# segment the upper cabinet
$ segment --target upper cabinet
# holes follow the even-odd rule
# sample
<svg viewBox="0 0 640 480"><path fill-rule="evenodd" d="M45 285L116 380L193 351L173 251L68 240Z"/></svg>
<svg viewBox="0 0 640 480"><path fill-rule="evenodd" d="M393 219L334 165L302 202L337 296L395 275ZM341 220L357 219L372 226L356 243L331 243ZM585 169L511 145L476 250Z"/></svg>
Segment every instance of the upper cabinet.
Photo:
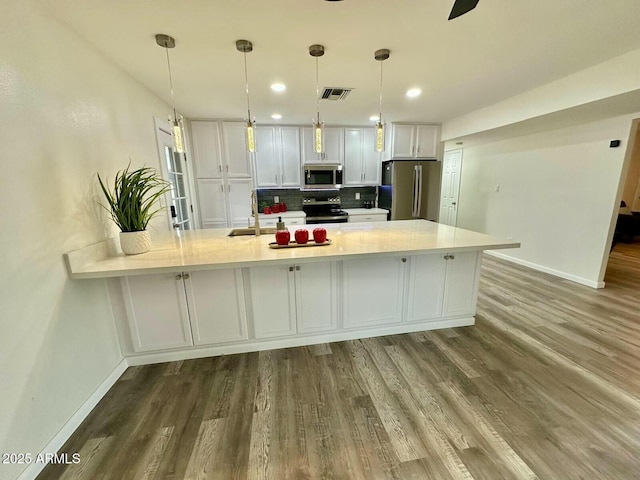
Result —
<svg viewBox="0 0 640 480"><path fill-rule="evenodd" d="M337 127L324 127L324 153L320 154L316 153L314 149L313 127L303 127L302 156L304 164L323 163L342 164L344 160L344 129Z"/></svg>
<svg viewBox="0 0 640 480"><path fill-rule="evenodd" d="M223 167L221 147L220 142L219 125L217 122L205 121L191 121L191 127L193 154L196 174L197 178L221 178L223 175Z"/></svg>
<svg viewBox="0 0 640 480"><path fill-rule="evenodd" d="M260 188L300 187L301 163L300 131L298 127L257 126L255 134L256 138L255 167L256 177L256 186Z"/></svg>
<svg viewBox="0 0 640 480"><path fill-rule="evenodd" d="M395 159L430 159L437 158L438 148L440 140L440 129L439 125L422 124L392 124L391 133L391 145L386 154L386 158Z"/></svg>
<svg viewBox="0 0 640 480"><path fill-rule="evenodd" d="M344 158L344 183L347 185L377 185L380 183L381 161L381 154L375 150L375 128L344 128L345 141Z"/></svg>
<svg viewBox="0 0 640 480"><path fill-rule="evenodd" d="M250 159L246 143L245 122L222 122L223 139L225 156L224 154L225 163L224 167L226 175L229 177L244 178L251 177L250 163Z"/></svg>

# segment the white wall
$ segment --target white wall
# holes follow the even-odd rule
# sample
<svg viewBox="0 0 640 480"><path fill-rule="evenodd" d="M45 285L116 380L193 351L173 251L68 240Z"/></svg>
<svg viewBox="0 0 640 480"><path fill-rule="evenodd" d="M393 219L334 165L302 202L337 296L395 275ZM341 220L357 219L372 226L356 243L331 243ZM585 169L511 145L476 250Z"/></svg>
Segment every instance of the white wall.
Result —
<svg viewBox="0 0 640 480"><path fill-rule="evenodd" d="M458 226L504 238L510 237L522 243L521 249L501 251L507 256L595 287L604 277L603 255L607 250L612 217L617 208L616 202L633 116L626 116L554 131L472 146L464 146L458 218ZM620 148L608 148L611 139L621 139Z"/></svg>
<svg viewBox="0 0 640 480"><path fill-rule="evenodd" d="M61 256L64 252L100 241L115 230L102 219L95 202L96 172L111 176L127 164L159 166L153 116L164 117L169 111L168 106L107 60L70 30L45 15L28 1L4 2L0 52L0 106L2 221L0 236L2 274L0 279L0 452L28 452L36 455L114 369L122 359L104 281L69 281ZM0 479L16 479L24 466L0 465Z"/></svg>

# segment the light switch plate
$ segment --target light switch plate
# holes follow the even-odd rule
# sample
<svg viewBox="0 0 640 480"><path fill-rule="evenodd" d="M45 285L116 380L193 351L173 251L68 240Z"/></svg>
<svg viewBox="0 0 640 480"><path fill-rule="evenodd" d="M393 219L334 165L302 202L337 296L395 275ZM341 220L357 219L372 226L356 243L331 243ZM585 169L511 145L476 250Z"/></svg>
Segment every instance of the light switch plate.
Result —
<svg viewBox="0 0 640 480"><path fill-rule="evenodd" d="M274 196L274 203L280 203L280 201L279 196Z"/></svg>
<svg viewBox="0 0 640 480"><path fill-rule="evenodd" d="M356 200L360 200L360 193L358 192L355 193L355 198Z"/></svg>

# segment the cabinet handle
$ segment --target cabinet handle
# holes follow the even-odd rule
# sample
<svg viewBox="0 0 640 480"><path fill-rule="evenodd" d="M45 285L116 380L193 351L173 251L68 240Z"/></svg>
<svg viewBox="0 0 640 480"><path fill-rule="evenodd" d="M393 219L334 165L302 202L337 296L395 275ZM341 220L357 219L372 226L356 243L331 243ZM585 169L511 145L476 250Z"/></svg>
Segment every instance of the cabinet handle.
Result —
<svg viewBox="0 0 640 480"><path fill-rule="evenodd" d="M453 255L448 255L450 254L444 256L445 261L446 260L451 260L455 259L455 256Z"/></svg>
<svg viewBox="0 0 640 480"><path fill-rule="evenodd" d="M182 273L182 278L185 279L185 280L190 278L190 274L188 273L184 273L183 275Z"/></svg>
<svg viewBox="0 0 640 480"><path fill-rule="evenodd" d="M227 187L227 191L230 192L231 192L231 187L230 183Z"/></svg>
<svg viewBox="0 0 640 480"><path fill-rule="evenodd" d="M219 163L218 168L220 173L222 173L222 165L220 164Z"/></svg>
<svg viewBox="0 0 640 480"><path fill-rule="evenodd" d="M181 274L177 274L175 278L177 280L181 280L183 277L183 275Z"/></svg>
<svg viewBox="0 0 640 480"><path fill-rule="evenodd" d="M406 263L407 259L406 258L402 258L401 261L404 263Z"/></svg>
<svg viewBox="0 0 640 480"><path fill-rule="evenodd" d="M228 174L229 170L229 166L227 163L226 167L226 171Z"/></svg>
<svg viewBox="0 0 640 480"><path fill-rule="evenodd" d="M295 269L296 271L300 271L301 269L301 267L300 266L296 266Z"/></svg>
<svg viewBox="0 0 640 480"><path fill-rule="evenodd" d="M363 173L363 182L366 181L366 173Z"/></svg>
<svg viewBox="0 0 640 480"><path fill-rule="evenodd" d="M292 266L289 267L289 272L293 272L294 271L294 267Z"/></svg>
<svg viewBox="0 0 640 480"><path fill-rule="evenodd" d="M221 184L221 191L224 192L224 184Z"/></svg>
<svg viewBox="0 0 640 480"><path fill-rule="evenodd" d="M278 177L276 173L275 178L275 182L277 185L278 181Z"/></svg>

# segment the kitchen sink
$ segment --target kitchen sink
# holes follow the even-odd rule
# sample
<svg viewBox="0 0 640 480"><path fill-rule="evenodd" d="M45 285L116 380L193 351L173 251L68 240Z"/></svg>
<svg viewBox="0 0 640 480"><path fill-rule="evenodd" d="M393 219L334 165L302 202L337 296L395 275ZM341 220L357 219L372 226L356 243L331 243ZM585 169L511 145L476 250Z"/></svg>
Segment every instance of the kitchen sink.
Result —
<svg viewBox="0 0 640 480"><path fill-rule="evenodd" d="M231 230L231 231L228 235L229 237L242 236L255 235L255 228L236 228ZM275 234L276 228L270 227L272 228L260 228L260 234Z"/></svg>

